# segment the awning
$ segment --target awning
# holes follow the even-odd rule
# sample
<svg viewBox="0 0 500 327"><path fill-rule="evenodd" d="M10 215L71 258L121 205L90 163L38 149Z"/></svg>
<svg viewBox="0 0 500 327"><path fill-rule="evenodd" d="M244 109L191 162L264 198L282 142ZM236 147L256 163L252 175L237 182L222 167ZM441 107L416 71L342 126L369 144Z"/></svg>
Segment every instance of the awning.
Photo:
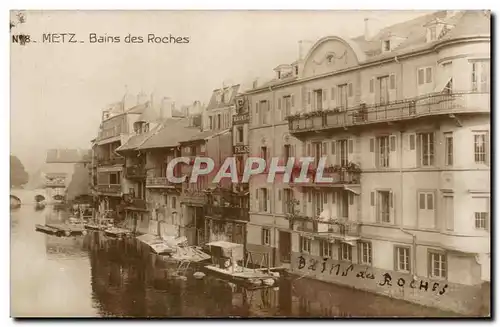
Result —
<svg viewBox="0 0 500 327"><path fill-rule="evenodd" d="M359 185L344 185L344 189L348 191L350 191L357 195L360 195L361 192L360 187Z"/></svg>
<svg viewBox="0 0 500 327"><path fill-rule="evenodd" d="M114 165L116 166L104 167L98 167L97 170L98 174L100 172L119 172L123 170L123 166L121 165Z"/></svg>

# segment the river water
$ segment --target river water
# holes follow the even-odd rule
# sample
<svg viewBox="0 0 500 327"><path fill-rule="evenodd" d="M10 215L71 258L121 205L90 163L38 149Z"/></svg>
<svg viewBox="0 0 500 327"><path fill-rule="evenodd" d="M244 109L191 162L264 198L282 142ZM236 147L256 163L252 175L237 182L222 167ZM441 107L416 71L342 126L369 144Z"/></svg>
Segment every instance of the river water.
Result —
<svg viewBox="0 0 500 327"><path fill-rule="evenodd" d="M449 313L330 284L321 283L320 290L329 292L330 300L324 303L302 296L295 286L297 281L283 280L278 287L255 291L248 291L209 276L197 281L188 273L188 280L182 280L172 275L173 267L168 267L159 257L146 251L133 239L119 241L107 238L98 232L82 236L65 238L48 235L35 231L35 223L43 224L49 221L62 221L67 218L67 213L48 207L36 212L33 205L27 204L11 211L11 315L17 317L40 316L61 317L198 317L259 316L264 317L303 316L318 317L341 316L449 316ZM311 287L317 287L318 282L311 282ZM197 271L196 267L191 267L190 272ZM302 279L301 284L309 281Z"/></svg>

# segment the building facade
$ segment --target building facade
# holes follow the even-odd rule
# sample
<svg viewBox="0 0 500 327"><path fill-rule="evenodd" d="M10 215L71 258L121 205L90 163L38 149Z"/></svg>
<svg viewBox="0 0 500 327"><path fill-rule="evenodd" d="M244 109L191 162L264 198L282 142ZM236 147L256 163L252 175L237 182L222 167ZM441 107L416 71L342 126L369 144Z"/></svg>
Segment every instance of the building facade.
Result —
<svg viewBox="0 0 500 327"><path fill-rule="evenodd" d="M352 39L332 35L318 40L304 57L290 65L277 66L275 80L256 87L245 94L250 105L250 154L264 158L279 157L282 163L291 157L312 157L311 183L288 183L278 178L272 183L266 182L266 174L250 179L250 219L246 246L268 253L272 265L290 265L291 272L325 281L329 281L441 308L461 312L474 311L481 295L481 284L490 280L490 233L490 19L481 11L456 12L442 11L373 32L367 19L365 35ZM327 176L333 178L331 183L319 183L314 172L322 157L326 159Z"/></svg>

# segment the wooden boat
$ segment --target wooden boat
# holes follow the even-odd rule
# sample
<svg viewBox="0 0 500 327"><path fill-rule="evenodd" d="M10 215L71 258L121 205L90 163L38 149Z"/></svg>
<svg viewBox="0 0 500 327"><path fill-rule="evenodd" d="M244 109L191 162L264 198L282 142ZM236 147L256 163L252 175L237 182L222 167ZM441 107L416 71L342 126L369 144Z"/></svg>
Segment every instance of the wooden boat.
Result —
<svg viewBox="0 0 500 327"><path fill-rule="evenodd" d="M86 234L86 232L82 225L61 224L56 224L52 223L50 224L46 224L46 226L57 230L56 234L59 235L69 236L76 235L81 235Z"/></svg>
<svg viewBox="0 0 500 327"><path fill-rule="evenodd" d="M35 226L35 230L38 231L43 232L49 234L57 234L57 233L59 230L58 229L47 226L46 225L36 224Z"/></svg>
<svg viewBox="0 0 500 327"><path fill-rule="evenodd" d="M114 227L112 227L104 230L104 234L107 236L112 237L123 237L128 235L131 234L131 231L126 229Z"/></svg>
<svg viewBox="0 0 500 327"><path fill-rule="evenodd" d="M278 283L279 275L275 270L280 268L275 268L253 269L238 265L238 261L242 262L244 259L243 245L224 241L217 241L206 244L212 256L212 264L204 266L204 269L209 273L214 275L219 278L242 286L249 289L272 287Z"/></svg>

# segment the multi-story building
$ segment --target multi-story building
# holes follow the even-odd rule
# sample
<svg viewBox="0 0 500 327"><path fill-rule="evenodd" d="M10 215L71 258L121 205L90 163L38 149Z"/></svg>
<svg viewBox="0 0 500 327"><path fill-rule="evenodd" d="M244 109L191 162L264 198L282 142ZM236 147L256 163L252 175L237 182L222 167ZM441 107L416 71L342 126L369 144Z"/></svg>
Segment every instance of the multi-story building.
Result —
<svg viewBox="0 0 500 327"><path fill-rule="evenodd" d="M460 312L475 312L481 302L481 283L489 281L490 243L490 15L481 11L440 11L376 31L365 21L365 35L352 39L331 35L318 40L304 57L290 65L279 65L275 79L246 92L250 107L250 154L265 157L313 157L311 183L286 183L279 176L272 184L266 182L266 174L250 179L251 208L247 247L269 252L273 266L286 262L291 251L291 272L322 280L334 282L423 304ZM328 183L319 183L314 173L321 157L326 159L327 175L334 180Z"/></svg>
<svg viewBox="0 0 500 327"><path fill-rule="evenodd" d="M101 213L108 212L112 212L115 218L124 218L122 210L123 206L122 199L123 195L128 193L127 185L123 177L125 161L124 157L116 153L116 149L127 142L134 130L134 124L141 115L146 107L147 97L142 93L137 96L136 100L127 93L121 101L110 106L102 111L102 120L97 137L94 143L93 152L94 161L96 166L96 185L93 186L96 192L99 210Z"/></svg>
<svg viewBox="0 0 500 327"><path fill-rule="evenodd" d="M232 87L215 90L206 111L208 119L208 128L213 131L222 133L217 134L217 143L208 148L208 156L215 161L215 172L208 178L213 178L227 157L234 156L239 180L243 172L245 156L248 152L248 111L243 98L238 95L240 85L233 85ZM248 206L248 184L232 183L226 178L218 185L212 185L207 195L205 209L207 240L212 241L222 240L246 245L246 225L249 221Z"/></svg>

